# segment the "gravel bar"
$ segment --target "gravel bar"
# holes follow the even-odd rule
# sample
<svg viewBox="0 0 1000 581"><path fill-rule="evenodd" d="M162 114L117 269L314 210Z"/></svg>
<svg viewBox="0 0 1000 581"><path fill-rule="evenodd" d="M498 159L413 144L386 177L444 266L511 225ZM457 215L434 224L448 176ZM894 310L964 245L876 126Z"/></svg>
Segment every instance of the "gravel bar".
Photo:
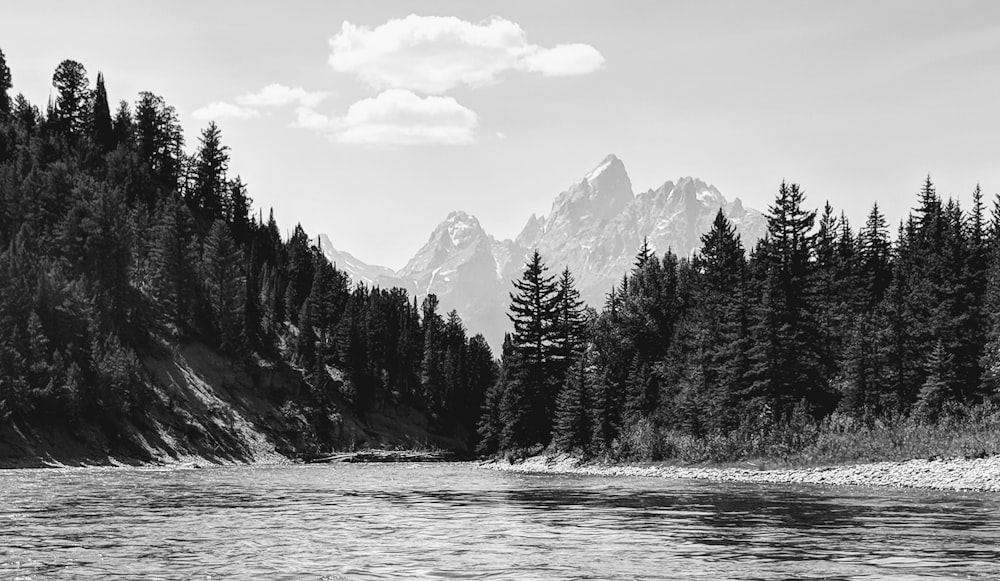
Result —
<svg viewBox="0 0 1000 581"><path fill-rule="evenodd" d="M797 468L761 469L730 467L699 467L583 462L571 456L558 455L554 456L536 456L512 463L506 460L490 460L479 465L481 469L526 473L573 474L604 476L649 477L755 483L798 484L866 486L873 487L919 488L946 490L1000 492L1000 456L977 459L918 459L901 462L880 462L861 464Z"/></svg>

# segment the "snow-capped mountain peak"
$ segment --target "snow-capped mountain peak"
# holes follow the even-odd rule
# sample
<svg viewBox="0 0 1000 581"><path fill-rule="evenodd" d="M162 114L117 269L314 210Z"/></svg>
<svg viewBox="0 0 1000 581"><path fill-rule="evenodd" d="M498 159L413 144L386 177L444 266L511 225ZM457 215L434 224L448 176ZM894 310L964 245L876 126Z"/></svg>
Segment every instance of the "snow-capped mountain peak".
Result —
<svg viewBox="0 0 1000 581"><path fill-rule="evenodd" d="M738 198L729 203L716 187L694 177L682 177L635 197L623 161L610 154L593 169L557 196L547 217L531 216L516 239L499 241L487 234L476 217L462 211L452 212L434 228L425 244L395 276L397 284L420 296L433 292L438 296L442 313L456 308L471 333L481 332L496 349L509 325L505 314L512 282L521 275L527 255L537 248L551 270L558 271L567 266L573 272L583 299L598 308L606 292L632 268L635 255L644 238L660 253L670 249L679 256L688 256L700 246L700 236L709 229L719 208L733 221L747 249L766 232L766 221L760 213L744 207ZM349 275L354 266L362 268L361 281L371 277L371 267L342 252L336 255L323 249L331 259L346 265Z"/></svg>
<svg viewBox="0 0 1000 581"><path fill-rule="evenodd" d="M462 211L453 211L446 217L445 221L440 224L437 229L444 233L455 247L459 247L471 242L477 241L485 236L485 232L482 228L477 218Z"/></svg>
<svg viewBox="0 0 1000 581"><path fill-rule="evenodd" d="M592 183L596 180L606 171L610 169L614 171L619 169L624 170L624 164L613 154L608 154L597 166L585 175L583 179Z"/></svg>
<svg viewBox="0 0 1000 581"><path fill-rule="evenodd" d="M361 282L368 285L391 286L396 284L395 272L386 267L370 265L347 252L336 249L327 234L319 234L319 247L324 256L338 269L346 273L356 282Z"/></svg>
<svg viewBox="0 0 1000 581"><path fill-rule="evenodd" d="M558 196L553 203L551 211L542 228L541 237L554 235L565 238L571 238L582 231L594 228L618 215L634 198L631 182L621 160L612 154L608 156L582 179L572 185Z"/></svg>

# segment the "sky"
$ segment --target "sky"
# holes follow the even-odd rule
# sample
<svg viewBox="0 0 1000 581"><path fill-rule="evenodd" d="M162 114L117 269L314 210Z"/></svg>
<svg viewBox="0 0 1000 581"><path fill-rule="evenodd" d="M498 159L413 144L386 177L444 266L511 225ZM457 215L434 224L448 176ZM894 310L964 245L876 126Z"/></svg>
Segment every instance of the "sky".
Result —
<svg viewBox="0 0 1000 581"><path fill-rule="evenodd" d="M978 182L989 200L1000 190L1000 3L993 1L671 1L509 0L502 2L305 1L279 4L225 0L152 3L97 1L16 2L2 8L0 44L12 73L14 89L42 107L51 93L51 74L64 58L82 62L93 79L102 70L111 101L135 101L140 90L153 91L176 108L191 152L207 122L215 119L230 150L230 176L241 175L258 207L271 209L286 232L299 222L311 234L327 233L335 246L371 263L400 269L450 211L462 209L478 217L485 229L498 238L515 237L532 213L546 214L554 198L612 152L623 160L637 193L690 174L751 207L766 211L783 179L801 185L813 207L828 201L859 227L874 201L895 224L913 207L924 176L930 174L940 194L968 202Z"/></svg>

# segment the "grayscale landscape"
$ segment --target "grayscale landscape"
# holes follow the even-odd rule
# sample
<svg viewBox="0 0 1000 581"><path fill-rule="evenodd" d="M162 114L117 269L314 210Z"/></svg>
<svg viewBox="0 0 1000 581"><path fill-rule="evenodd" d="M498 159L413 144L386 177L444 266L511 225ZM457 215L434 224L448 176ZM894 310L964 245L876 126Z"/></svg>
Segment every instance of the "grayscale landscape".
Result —
<svg viewBox="0 0 1000 581"><path fill-rule="evenodd" d="M285 5L228 1L11 3L0 10L0 579L706 579L1000 579L1000 101L1000 5L985 0L844 2L643 1L293 3Z"/></svg>

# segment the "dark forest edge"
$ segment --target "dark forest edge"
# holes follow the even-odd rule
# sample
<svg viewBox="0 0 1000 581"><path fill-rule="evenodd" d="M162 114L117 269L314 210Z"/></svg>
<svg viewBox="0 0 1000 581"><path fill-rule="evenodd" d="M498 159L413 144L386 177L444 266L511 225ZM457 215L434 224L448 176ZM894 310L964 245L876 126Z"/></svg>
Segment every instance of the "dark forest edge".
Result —
<svg viewBox="0 0 1000 581"><path fill-rule="evenodd" d="M495 361L483 336L469 337L457 313L439 314L435 296L419 302L402 290L355 286L325 259L300 226L284 241L275 220L253 211L244 182L227 174L229 153L214 122L202 131L195 155L184 154L183 134L175 110L154 93L142 92L133 106L123 100L112 114L101 73L92 90L83 64L63 60L52 78L56 91L44 113L20 95L11 100L12 76L0 52L0 464L103 463L113 458L138 463L194 456L220 461L252 461L264 454L308 459L359 448L442 450L470 454L474 449L483 393L495 380Z"/></svg>
<svg viewBox="0 0 1000 581"><path fill-rule="evenodd" d="M499 381L486 393L486 411L480 423L480 452L514 460L541 453L569 453L584 459L621 461L744 462L807 464L940 457L976 458L1000 454L1000 195L987 222L980 187L975 187L971 211L965 212L954 199L942 200L928 175L920 190L915 211L900 225L895 243L876 204L858 232L827 203L821 213L805 209L803 189L783 182L767 216L768 232L747 255L732 225L720 210L698 253L687 260L668 251L660 257L643 244L632 270L608 295L602 312L585 309L574 292L571 272L550 276L537 251L514 288L510 316L515 328L504 343Z"/></svg>

